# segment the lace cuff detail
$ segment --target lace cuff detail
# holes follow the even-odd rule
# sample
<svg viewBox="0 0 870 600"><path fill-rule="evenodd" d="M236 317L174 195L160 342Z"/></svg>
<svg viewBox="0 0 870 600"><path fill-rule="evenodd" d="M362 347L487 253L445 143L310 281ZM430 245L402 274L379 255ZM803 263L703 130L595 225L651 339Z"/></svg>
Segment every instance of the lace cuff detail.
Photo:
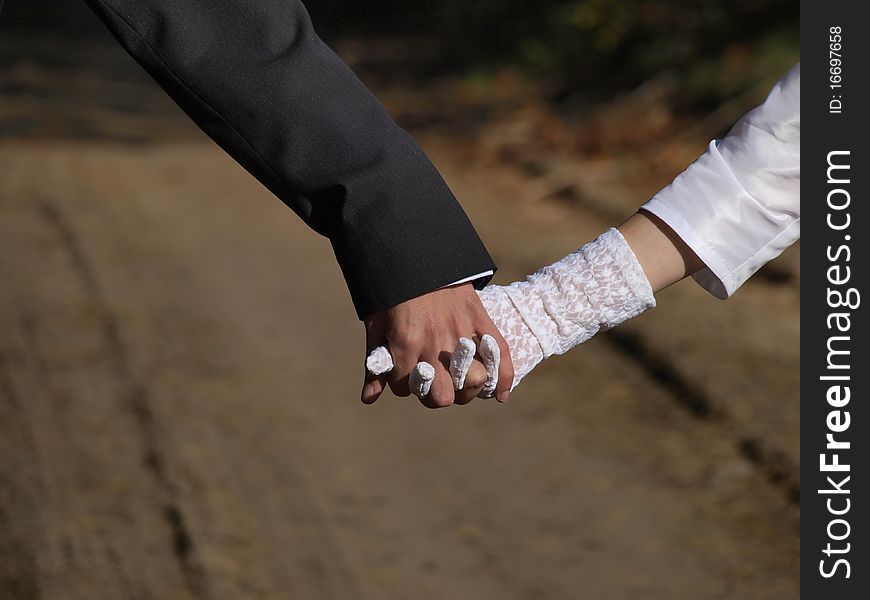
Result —
<svg viewBox="0 0 870 600"><path fill-rule="evenodd" d="M489 286L479 293L482 301L510 347L515 373L514 386L543 359L555 354L561 354L590 338L600 331L607 330L656 306L653 291L635 255L619 231L611 228L589 244L529 276L526 280L506 286Z"/></svg>

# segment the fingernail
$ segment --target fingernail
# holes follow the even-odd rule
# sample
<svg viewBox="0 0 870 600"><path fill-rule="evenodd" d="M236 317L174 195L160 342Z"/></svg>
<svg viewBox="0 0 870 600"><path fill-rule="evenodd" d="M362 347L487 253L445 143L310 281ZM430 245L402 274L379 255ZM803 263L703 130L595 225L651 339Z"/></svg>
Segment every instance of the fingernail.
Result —
<svg viewBox="0 0 870 600"><path fill-rule="evenodd" d="M504 391L497 395L497 401L500 402L507 402L509 399L509 395L510 395L509 391Z"/></svg>

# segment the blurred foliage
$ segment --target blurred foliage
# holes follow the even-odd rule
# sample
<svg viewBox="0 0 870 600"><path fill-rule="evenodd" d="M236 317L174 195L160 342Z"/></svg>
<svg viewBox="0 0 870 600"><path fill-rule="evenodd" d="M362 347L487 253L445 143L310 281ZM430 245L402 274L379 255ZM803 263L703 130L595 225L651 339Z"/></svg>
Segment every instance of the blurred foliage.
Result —
<svg viewBox="0 0 870 600"><path fill-rule="evenodd" d="M325 23L328 29L354 29L353 34L366 36L422 34L439 41L438 67L479 77L507 66L517 67L546 88L550 99L594 102L638 86L655 77L670 77L682 87L673 97L674 109L704 111L751 88L768 85L799 58L799 0L614 0L441 0L435 3L391 0L362 3L322 0L312 9L318 23Z"/></svg>
<svg viewBox="0 0 870 600"><path fill-rule="evenodd" d="M701 0L494 0L461 3L452 1L442 2L438 17L450 40L447 56L457 64L492 67L508 63L516 64L535 77L548 82L555 98L597 96L635 87L652 78L672 73L687 86L682 92L684 109L697 104L714 105L769 76L772 71L780 73L799 58L799 3L795 0L732 0L728 2Z"/></svg>
<svg viewBox="0 0 870 600"><path fill-rule="evenodd" d="M369 0L305 0L318 30L330 43L343 38L397 38L406 40L409 52L385 67L399 73L397 62L407 62L406 70L424 77L440 71L484 80L504 68L516 68L534 80L550 99L574 103L597 102L636 88L653 79L673 82L668 104L677 112L706 112L735 97L769 85L799 58L799 0L564 0ZM34 31L66 31L70 34L100 28L79 0L7 0L3 27L32 24ZM430 62L423 62L410 46L421 46L433 43ZM46 27L52 21L68 26Z"/></svg>

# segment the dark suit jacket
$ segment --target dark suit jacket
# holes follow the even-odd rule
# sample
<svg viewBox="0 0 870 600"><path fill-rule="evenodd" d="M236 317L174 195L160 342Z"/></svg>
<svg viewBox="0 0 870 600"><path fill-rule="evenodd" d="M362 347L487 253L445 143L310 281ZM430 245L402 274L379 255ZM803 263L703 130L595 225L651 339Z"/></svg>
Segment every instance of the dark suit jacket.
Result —
<svg viewBox="0 0 870 600"><path fill-rule="evenodd" d="M124 47L207 134L291 208L314 230L329 238L360 318L495 266L460 205L419 147L392 119L343 62L316 35L301 0L85 0ZM305 259L288 255L288 261Z"/></svg>

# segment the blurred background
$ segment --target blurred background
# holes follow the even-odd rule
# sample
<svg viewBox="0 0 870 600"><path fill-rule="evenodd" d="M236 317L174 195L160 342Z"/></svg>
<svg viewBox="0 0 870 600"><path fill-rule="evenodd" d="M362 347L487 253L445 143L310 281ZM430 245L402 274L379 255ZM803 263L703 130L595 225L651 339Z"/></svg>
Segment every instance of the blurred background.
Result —
<svg viewBox="0 0 870 600"><path fill-rule="evenodd" d="M799 591L799 249L794 246L723 303L686 281L661 294L657 309L540 366L503 405L485 402L430 412L411 399L384 397L373 408L359 405L364 338L329 247L189 122L76 0L7 0L0 22L0 599L305 598L326 599L797 598ZM797 1L603 0L502 0L419 2L308 2L317 29L422 145L460 199L500 267L496 282L509 282L569 252L629 215L763 98L777 78L799 59Z"/></svg>

